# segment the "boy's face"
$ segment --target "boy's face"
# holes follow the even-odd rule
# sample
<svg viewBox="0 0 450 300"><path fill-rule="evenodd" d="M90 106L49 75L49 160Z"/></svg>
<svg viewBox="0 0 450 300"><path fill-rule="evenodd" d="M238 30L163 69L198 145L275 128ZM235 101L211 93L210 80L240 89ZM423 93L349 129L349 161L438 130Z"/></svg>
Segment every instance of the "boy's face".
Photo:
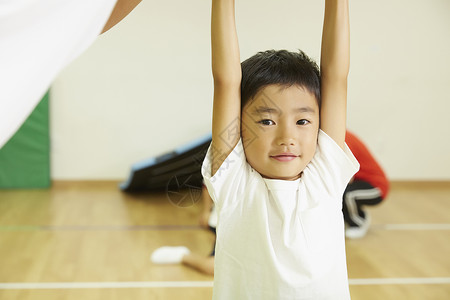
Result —
<svg viewBox="0 0 450 300"><path fill-rule="evenodd" d="M242 113L242 137L246 159L251 166L265 178L289 180L294 180L300 177L301 173L314 155L316 149L319 126L319 109L315 96L297 85L286 87L279 85L269 85L262 89L257 95L244 106Z"/></svg>

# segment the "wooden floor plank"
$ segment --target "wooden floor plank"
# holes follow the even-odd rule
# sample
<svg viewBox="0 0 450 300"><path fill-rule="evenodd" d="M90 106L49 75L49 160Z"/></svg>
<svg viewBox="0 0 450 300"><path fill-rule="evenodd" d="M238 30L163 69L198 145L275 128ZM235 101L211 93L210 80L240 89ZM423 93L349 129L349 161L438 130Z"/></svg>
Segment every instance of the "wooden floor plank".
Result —
<svg viewBox="0 0 450 300"><path fill-rule="evenodd" d="M132 282L191 281L211 282L212 278L180 265L161 266L150 263L149 256L154 249L164 245L185 245L193 251L207 255L211 249L214 237L210 232L198 227L198 218L201 208L197 199L191 199L194 204L181 207L175 205L165 192L130 195L119 192L116 182L58 182L49 190L0 190L0 283L65 282ZM383 204L370 209L373 225L364 239L347 241L348 270L350 278L450 278L450 229L422 229L416 226L406 230L408 224L450 224L450 183L393 183L390 195ZM38 289L12 290L0 289L0 299L38 300L45 299L210 299L212 294L211 287L171 288ZM391 299L446 299L450 293L450 284L386 284L351 285L352 300ZM405 228L387 229L386 224L403 224Z"/></svg>

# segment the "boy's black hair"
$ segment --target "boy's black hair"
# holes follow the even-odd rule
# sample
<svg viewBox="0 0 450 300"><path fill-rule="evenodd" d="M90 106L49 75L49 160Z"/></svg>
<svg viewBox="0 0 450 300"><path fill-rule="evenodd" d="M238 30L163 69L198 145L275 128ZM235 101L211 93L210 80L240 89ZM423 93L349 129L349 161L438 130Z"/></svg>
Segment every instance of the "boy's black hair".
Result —
<svg viewBox="0 0 450 300"><path fill-rule="evenodd" d="M315 97L320 108L320 74L318 65L302 51L296 52L292 52L285 50L269 50L258 53L242 62L241 66L242 70L241 93L241 109L243 109L247 102L253 98L263 88L268 85L277 84L288 87L293 85L297 85L303 87L315 96Z"/></svg>

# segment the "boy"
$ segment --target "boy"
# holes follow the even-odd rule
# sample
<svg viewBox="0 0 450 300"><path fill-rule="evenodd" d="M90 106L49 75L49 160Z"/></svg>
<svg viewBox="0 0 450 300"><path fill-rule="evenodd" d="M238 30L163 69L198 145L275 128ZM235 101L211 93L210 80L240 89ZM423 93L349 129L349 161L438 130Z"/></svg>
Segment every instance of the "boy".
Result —
<svg viewBox="0 0 450 300"><path fill-rule="evenodd" d="M234 17L234 0L214 0L212 4L212 66L214 81L214 93L212 141L202 168L205 183L217 209L218 218L213 299L350 299L346 267L341 197L346 185L358 168L358 164L345 144L346 102L347 79L349 68L349 40L348 5L346 0L326 0L322 45L320 78L316 65L302 52L268 51L259 53L241 64Z"/></svg>

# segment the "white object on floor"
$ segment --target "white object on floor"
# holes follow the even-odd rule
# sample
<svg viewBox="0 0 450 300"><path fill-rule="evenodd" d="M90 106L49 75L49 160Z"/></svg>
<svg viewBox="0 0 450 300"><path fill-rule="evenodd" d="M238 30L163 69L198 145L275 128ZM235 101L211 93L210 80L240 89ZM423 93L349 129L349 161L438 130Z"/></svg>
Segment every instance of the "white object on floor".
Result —
<svg viewBox="0 0 450 300"><path fill-rule="evenodd" d="M174 264L181 263L182 261L183 256L184 256L190 253L189 249L183 246L172 247L168 246L164 246L157 249L152 253L151 257L151 261L156 264Z"/></svg>
<svg viewBox="0 0 450 300"><path fill-rule="evenodd" d="M361 238L365 236L369 228L371 222L371 218L368 212L366 210L365 215L365 220L363 224L359 226L348 226L345 230L345 234L347 238L352 239L357 239Z"/></svg>

